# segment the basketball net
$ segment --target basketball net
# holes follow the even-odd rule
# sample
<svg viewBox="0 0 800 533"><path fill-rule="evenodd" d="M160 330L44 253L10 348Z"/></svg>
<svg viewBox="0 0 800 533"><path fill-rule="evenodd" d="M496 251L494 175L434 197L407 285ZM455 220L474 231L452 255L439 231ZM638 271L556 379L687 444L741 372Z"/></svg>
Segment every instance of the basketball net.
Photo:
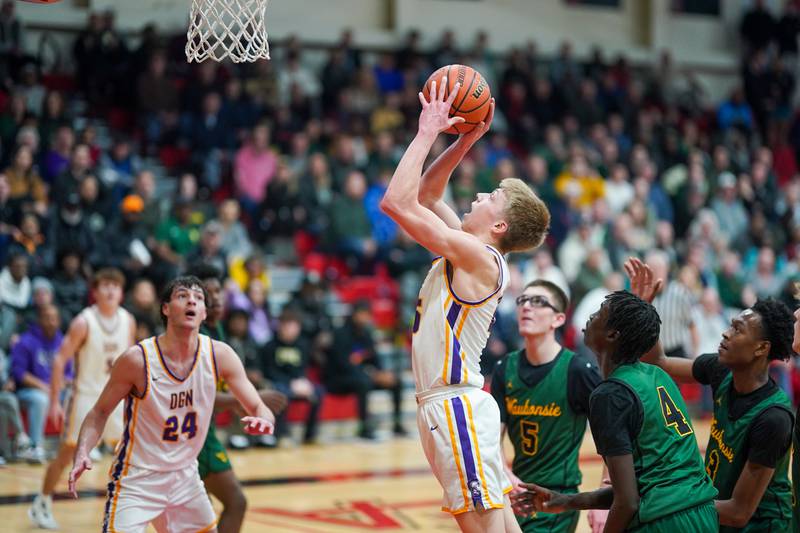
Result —
<svg viewBox="0 0 800 533"><path fill-rule="evenodd" d="M221 61L227 58L236 63L245 62L252 62L262 58L269 59L269 48L265 20L265 14L268 0L192 0L185 52L188 62L201 62L207 59Z"/></svg>

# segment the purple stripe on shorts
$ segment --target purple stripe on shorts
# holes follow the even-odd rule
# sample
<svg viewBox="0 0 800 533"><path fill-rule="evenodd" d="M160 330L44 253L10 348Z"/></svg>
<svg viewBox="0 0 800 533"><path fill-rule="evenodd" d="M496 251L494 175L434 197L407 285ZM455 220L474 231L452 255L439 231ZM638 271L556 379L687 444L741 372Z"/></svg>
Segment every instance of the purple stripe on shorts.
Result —
<svg viewBox="0 0 800 533"><path fill-rule="evenodd" d="M482 507L482 496L474 458L469 437L465 413L462 401L459 397L455 397L450 401L453 407L461 450L467 476L467 485L470 491L473 504L476 508Z"/></svg>

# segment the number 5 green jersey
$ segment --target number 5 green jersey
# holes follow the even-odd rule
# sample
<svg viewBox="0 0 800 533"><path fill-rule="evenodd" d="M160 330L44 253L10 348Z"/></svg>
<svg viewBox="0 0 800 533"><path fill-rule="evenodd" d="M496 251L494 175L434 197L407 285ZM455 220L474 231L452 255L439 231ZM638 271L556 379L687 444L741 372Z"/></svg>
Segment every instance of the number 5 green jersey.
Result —
<svg viewBox="0 0 800 533"><path fill-rule="evenodd" d="M587 418L585 414L576 414L569 404L567 392L567 377L570 364L575 354L565 348L559 355L547 375L533 387L527 386L519 376L519 358L524 356L522 350L509 353L505 373L505 405L507 430L514 449L513 471L521 480L556 489L577 488L582 479L578 464L579 450L586 428Z"/></svg>

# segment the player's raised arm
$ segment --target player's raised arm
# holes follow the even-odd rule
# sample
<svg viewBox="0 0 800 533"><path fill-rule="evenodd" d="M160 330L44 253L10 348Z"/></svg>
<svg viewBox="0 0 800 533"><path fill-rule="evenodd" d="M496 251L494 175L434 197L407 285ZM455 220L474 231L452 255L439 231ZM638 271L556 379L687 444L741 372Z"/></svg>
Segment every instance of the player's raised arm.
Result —
<svg viewBox="0 0 800 533"><path fill-rule="evenodd" d="M662 289L664 280L655 279L651 267L639 259L631 257L622 265L631 283L631 292L650 304ZM646 355L642 357L641 361L661 367L666 372L674 379L683 382L690 382L695 381L693 373L693 360L676 357L667 357L659 340Z"/></svg>
<svg viewBox="0 0 800 533"><path fill-rule="evenodd" d="M104 427L108 418L122 399L132 393L140 396L146 388L145 364L143 350L138 346L133 346L117 359L112 368L110 377L96 403L86 416L81 426L74 458L73 468L69 476L69 490L73 497L77 497L76 487L77 481L83 471L92 469L92 463L89 457L89 453L96 445L103 432Z"/></svg>
<svg viewBox="0 0 800 533"><path fill-rule="evenodd" d="M231 393L233 394L249 416L241 419L245 424L245 431L250 434L270 434L274 431L275 418L274 414L263 402L258 392L249 380L239 357L229 345L218 341L212 341L214 348L219 377L227 383Z"/></svg>
<svg viewBox="0 0 800 533"><path fill-rule="evenodd" d="M60 427L64 420L64 412L60 402L60 394L63 387L64 373L66 366L85 342L88 332L88 325L84 317L80 314L71 321L69 328L55 357L53 363L50 384L50 398L48 414L48 419Z"/></svg>
<svg viewBox="0 0 800 533"><path fill-rule="evenodd" d="M459 135L458 139L453 143L427 168L422 176L418 196L420 204L432 211L450 227L454 229L461 229L461 221L453 210L443 199L447 184L454 170L471 148L490 128L493 117L495 105L492 98L487 117L468 133Z"/></svg>
<svg viewBox="0 0 800 533"><path fill-rule="evenodd" d="M403 156L391 180L381 204L381 209L394 220L420 244L435 254L446 257L457 266L468 271L495 264L493 257L485 252L485 245L476 237L465 232L451 228L431 210L423 206L419 201L420 182L423 164L437 136L453 125L463 122L463 117L449 117L449 111L458 89L458 83L451 92L449 97L445 100L443 85L437 90L437 84L433 82L431 92L431 102L426 101L421 92L422 111L420 115L418 132Z"/></svg>

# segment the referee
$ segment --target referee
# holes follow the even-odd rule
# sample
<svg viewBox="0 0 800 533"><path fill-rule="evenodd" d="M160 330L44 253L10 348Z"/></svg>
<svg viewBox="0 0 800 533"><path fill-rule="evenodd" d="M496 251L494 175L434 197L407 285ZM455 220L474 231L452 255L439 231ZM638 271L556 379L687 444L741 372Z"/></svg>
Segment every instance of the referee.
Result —
<svg viewBox="0 0 800 533"><path fill-rule="evenodd" d="M692 317L692 310L695 304L694 298L688 289L679 282L669 279L669 259L667 254L659 250L653 250L646 255L646 262L652 269L654 279L663 279L665 284L663 291L655 299L653 303L662 321L660 337L660 341L665 353L669 357L676 357L692 359L698 354L700 340L699 333ZM692 351L687 353L687 347Z"/></svg>

